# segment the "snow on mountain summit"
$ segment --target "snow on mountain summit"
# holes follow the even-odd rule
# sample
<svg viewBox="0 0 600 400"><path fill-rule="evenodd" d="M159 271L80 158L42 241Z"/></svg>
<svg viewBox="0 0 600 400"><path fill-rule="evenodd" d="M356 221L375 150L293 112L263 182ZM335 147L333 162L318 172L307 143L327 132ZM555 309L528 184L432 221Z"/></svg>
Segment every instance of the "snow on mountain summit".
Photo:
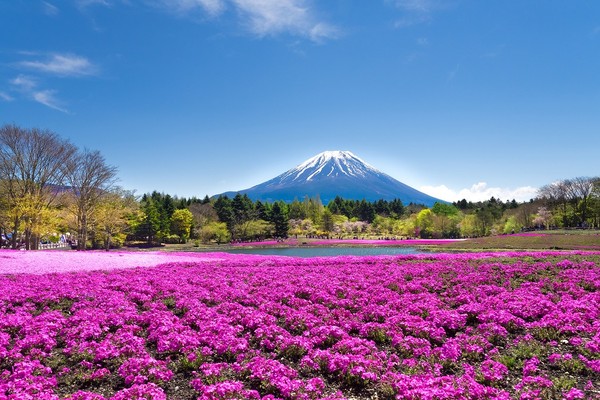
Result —
<svg viewBox="0 0 600 400"><path fill-rule="evenodd" d="M365 177L370 173L380 174L382 173L349 151L338 151L325 151L305 161L296 167L289 170L278 177L278 183L304 181L309 181L320 178L327 177L349 176L350 177Z"/></svg>

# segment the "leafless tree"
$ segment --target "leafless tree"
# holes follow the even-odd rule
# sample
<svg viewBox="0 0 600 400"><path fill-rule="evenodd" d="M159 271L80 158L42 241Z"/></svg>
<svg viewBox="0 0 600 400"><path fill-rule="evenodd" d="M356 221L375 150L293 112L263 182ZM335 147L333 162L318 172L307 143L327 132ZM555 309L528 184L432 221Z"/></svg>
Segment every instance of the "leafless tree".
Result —
<svg viewBox="0 0 600 400"><path fill-rule="evenodd" d="M200 230L201 228L209 223L219 221L217 213L212 204L208 203L205 204L201 203L194 203L189 206L189 209L192 214L194 218L194 224L196 229Z"/></svg>
<svg viewBox="0 0 600 400"><path fill-rule="evenodd" d="M580 214L580 222L582 225L586 224L588 209L588 203L594 189L594 183L597 178L583 177L576 177L578 178L571 179L569 187L570 197L576 202L575 206L579 208Z"/></svg>
<svg viewBox="0 0 600 400"><path fill-rule="evenodd" d="M86 149L76 154L70 161L67 166L67 180L71 188L74 200L73 209L76 219L78 238L78 250L85 250L92 215L101 201L102 197L107 195L109 191L116 181L117 168L107 164L103 156L97 151L92 151Z"/></svg>
<svg viewBox="0 0 600 400"><path fill-rule="evenodd" d="M585 225L588 217L589 205L591 199L594 195L596 186L599 179L598 177L579 177L575 178L562 180L542 187L538 193L538 198L542 199L550 206L561 206L562 210L564 226L568 226L568 205L571 204L574 214L578 219L578 224Z"/></svg>
<svg viewBox="0 0 600 400"><path fill-rule="evenodd" d="M49 207L54 201L65 178L64 167L73 156L76 150L74 146L51 131L36 129L24 129L14 125L6 125L0 128L0 179L2 186L6 210L9 216L12 235L12 247L16 248L18 244L17 237L23 224L27 249L37 248L37 240L32 240L36 233L33 229L40 221L41 215L45 207Z"/></svg>

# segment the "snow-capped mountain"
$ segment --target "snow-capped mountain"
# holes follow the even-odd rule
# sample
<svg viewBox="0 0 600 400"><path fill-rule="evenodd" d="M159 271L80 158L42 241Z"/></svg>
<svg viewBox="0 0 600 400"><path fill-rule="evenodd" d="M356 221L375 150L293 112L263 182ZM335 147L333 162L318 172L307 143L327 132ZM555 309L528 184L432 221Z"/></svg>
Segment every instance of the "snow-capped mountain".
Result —
<svg viewBox="0 0 600 400"><path fill-rule="evenodd" d="M391 200L398 198L405 204L414 203L430 206L437 202L444 202L425 194L405 184L378 170L349 151L325 151L305 161L297 166L270 180L245 190L223 193L231 197L237 193L246 194L253 200L270 201L282 200L290 203L295 198L302 200L305 196L314 197L318 194L325 205L337 196L348 199L375 201L380 199Z"/></svg>

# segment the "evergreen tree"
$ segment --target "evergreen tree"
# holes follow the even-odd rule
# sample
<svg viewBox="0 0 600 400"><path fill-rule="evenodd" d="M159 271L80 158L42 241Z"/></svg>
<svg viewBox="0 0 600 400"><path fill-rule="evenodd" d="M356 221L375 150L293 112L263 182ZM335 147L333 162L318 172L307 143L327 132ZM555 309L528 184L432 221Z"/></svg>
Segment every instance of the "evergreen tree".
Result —
<svg viewBox="0 0 600 400"><path fill-rule="evenodd" d="M238 193L233 199L231 205L232 205L234 224L240 224L250 220L254 218L254 205L250 199L246 194L242 195Z"/></svg>
<svg viewBox="0 0 600 400"><path fill-rule="evenodd" d="M274 225L275 229L274 233L275 237L285 238L288 236L289 224L289 220L285 204L280 204L280 202L275 202L272 207L271 212L271 216L270 220Z"/></svg>
<svg viewBox="0 0 600 400"><path fill-rule="evenodd" d="M141 208L144 213L144 217L136 232L138 236L145 237L149 245L155 243L158 239L161 233L161 226L160 215L155 203L152 199L147 197Z"/></svg>
<svg viewBox="0 0 600 400"><path fill-rule="evenodd" d="M289 206L289 218L292 219L299 220L303 220L307 218L307 215L306 210L303 203L301 203L296 197Z"/></svg>
<svg viewBox="0 0 600 400"><path fill-rule="evenodd" d="M365 221L371 223L375 218L376 213L374 208L372 204L363 199L359 204L358 209L358 217L361 221Z"/></svg>
<svg viewBox="0 0 600 400"><path fill-rule="evenodd" d="M254 208L256 216L258 219L268 221L269 219L269 212L270 214L269 204L264 204L259 200L258 199L254 205Z"/></svg>
<svg viewBox="0 0 600 400"><path fill-rule="evenodd" d="M398 218L402 217L405 211L405 207L400 199L395 199L390 202L389 206L390 208L391 214L394 218Z"/></svg>
<svg viewBox="0 0 600 400"><path fill-rule="evenodd" d="M234 214L232 204L232 200L227 197L229 196L219 196L215 202L214 207L220 222L222 222L226 224L228 230L231 232L233 228L234 222Z"/></svg>

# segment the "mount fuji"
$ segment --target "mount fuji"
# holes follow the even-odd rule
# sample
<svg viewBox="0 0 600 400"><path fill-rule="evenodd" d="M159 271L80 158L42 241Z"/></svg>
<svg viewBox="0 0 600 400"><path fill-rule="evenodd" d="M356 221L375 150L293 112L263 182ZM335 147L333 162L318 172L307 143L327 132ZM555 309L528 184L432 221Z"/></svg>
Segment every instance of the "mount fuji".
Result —
<svg viewBox="0 0 600 400"><path fill-rule="evenodd" d="M446 203L445 201L434 198L411 187L378 170L349 151L325 151L305 161L299 165L270 180L250 188L236 192L228 192L221 194L231 197L238 193L247 195L253 200L258 200L270 202L282 200L289 203L295 199L302 200L305 196L314 197L318 194L324 205L338 196L346 199L376 201L381 199L388 200L399 199L406 205L410 203L432 206L436 202Z"/></svg>

